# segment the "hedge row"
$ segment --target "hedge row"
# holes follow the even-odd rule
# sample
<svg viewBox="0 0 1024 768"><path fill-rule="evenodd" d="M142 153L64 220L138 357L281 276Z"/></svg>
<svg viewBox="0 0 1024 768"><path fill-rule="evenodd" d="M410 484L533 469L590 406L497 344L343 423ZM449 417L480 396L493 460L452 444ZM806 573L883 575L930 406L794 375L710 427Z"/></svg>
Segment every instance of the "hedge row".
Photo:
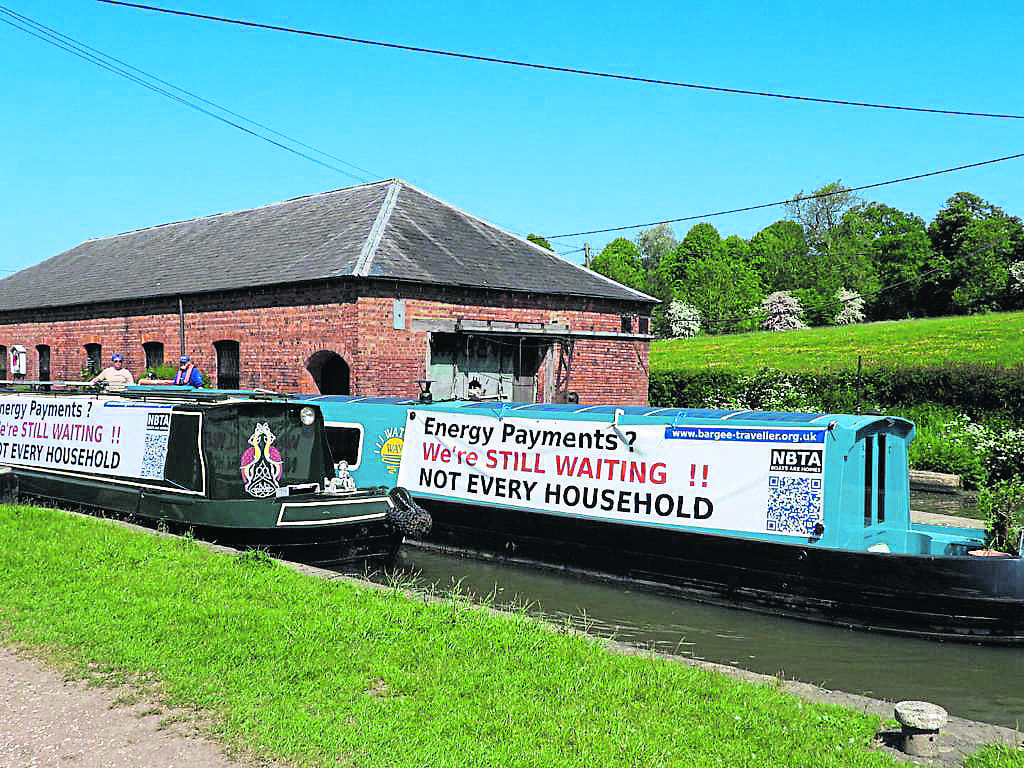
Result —
<svg viewBox="0 0 1024 768"><path fill-rule="evenodd" d="M863 371L786 373L767 368L754 375L714 371L679 370L651 372L648 398L651 404L663 407L725 407L738 402L749 408L807 410L842 412L932 403L954 407L971 416L983 413L1001 413L1017 417L1024 416L1024 366L1010 368L988 365L945 365L932 367L875 368Z"/></svg>

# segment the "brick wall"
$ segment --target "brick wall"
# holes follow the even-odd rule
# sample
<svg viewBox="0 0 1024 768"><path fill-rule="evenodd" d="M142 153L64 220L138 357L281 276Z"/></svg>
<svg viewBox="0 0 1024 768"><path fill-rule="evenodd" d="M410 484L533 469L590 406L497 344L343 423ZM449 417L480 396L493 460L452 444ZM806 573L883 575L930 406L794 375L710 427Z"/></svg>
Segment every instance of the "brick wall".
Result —
<svg viewBox="0 0 1024 768"><path fill-rule="evenodd" d="M572 331L585 333L574 340L568 388L578 393L582 402L617 404L647 404L649 344L641 340L586 337L586 333L619 334L621 312L648 311L643 307L577 298L489 292L418 285L337 282L184 297L185 349L209 381L216 383L216 341L231 340L239 342L240 386L306 393L317 392L316 381L306 368L315 353L335 351L349 364L351 393L408 396L418 394L417 379L424 377L429 353L429 331L413 330L428 321L447 322L462 318L567 324ZM37 344L50 345L52 380L80 380L87 361L84 344L100 343L104 367L114 352L124 354L126 367L138 377L145 370L144 342L162 342L166 362L175 363L179 354L179 319L177 299L160 300L0 314L0 345L24 344L29 350L29 379L38 378ZM538 400L543 400L545 382L554 377L559 357L556 346L538 374ZM405 300L405 328L394 330L394 299Z"/></svg>

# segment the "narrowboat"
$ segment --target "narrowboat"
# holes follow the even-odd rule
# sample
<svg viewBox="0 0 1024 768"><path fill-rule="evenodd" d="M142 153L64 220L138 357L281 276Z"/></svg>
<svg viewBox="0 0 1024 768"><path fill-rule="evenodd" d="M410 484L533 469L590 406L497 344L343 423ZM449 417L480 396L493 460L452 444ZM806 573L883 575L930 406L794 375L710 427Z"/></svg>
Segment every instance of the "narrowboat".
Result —
<svg viewBox="0 0 1024 768"><path fill-rule="evenodd" d="M915 426L904 419L879 415L787 413L567 404L519 404L478 401L426 402L389 398L324 396L307 399L322 409L334 455L344 461L357 482L402 487L432 516L433 526L417 543L467 554L589 573L603 578L620 579L704 601L860 629L936 639L1024 646L1024 559L986 549L983 527L957 528L913 523L910 509L908 452Z"/></svg>
<svg viewBox="0 0 1024 768"><path fill-rule="evenodd" d="M38 499L66 506L98 510L237 548L258 548L285 559L346 569L384 566L393 560L406 532L420 533L428 520L424 512L393 501L386 486L357 488L351 478L338 473L328 447L323 417L318 408L269 394L212 392L169 387L155 388L135 387L110 395L86 387L47 382L32 390L21 382L0 392L0 476L7 498Z"/></svg>

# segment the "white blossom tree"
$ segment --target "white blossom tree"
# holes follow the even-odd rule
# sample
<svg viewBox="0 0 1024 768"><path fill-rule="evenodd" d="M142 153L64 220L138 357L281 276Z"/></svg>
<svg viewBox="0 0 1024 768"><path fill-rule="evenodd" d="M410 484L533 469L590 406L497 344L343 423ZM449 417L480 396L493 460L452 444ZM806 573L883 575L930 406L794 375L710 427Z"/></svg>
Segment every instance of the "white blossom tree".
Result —
<svg viewBox="0 0 1024 768"><path fill-rule="evenodd" d="M864 306L865 302L859 293L844 288L837 291L837 300L841 303L841 308L836 317L836 325L844 325L858 323L865 321Z"/></svg>
<svg viewBox="0 0 1024 768"><path fill-rule="evenodd" d="M681 301L673 300L665 311L665 319L669 329L671 338L690 338L696 336L700 329L701 323L698 310L692 306Z"/></svg>
<svg viewBox="0 0 1024 768"><path fill-rule="evenodd" d="M763 330L776 331L797 330L807 328L801 318L803 309L798 299L788 292L784 291L777 291L767 296L761 304L760 311L761 318L760 326Z"/></svg>

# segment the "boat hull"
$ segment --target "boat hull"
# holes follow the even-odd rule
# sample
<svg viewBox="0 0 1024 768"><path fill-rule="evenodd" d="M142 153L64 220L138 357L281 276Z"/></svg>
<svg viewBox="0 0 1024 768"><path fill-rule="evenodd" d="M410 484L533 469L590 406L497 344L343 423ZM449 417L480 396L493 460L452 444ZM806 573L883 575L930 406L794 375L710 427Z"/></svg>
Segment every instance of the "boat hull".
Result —
<svg viewBox="0 0 1024 768"><path fill-rule="evenodd" d="M35 499L110 514L181 534L190 533L199 539L239 549L260 549L275 557L342 570L363 570L392 564L403 538L389 520L391 505L385 492L376 488L334 498L310 493L270 499L213 499L108 479L43 472L19 468L15 471L16 495L23 499Z"/></svg>
<svg viewBox="0 0 1024 768"><path fill-rule="evenodd" d="M486 507L420 498L419 503L432 515L433 529L420 543L446 550L621 579L715 604L738 607L851 628L943 640L1012 645L1024 645L1024 570L1020 559L960 556L905 555L837 550L798 543L789 544L660 527L632 525L518 509Z"/></svg>

